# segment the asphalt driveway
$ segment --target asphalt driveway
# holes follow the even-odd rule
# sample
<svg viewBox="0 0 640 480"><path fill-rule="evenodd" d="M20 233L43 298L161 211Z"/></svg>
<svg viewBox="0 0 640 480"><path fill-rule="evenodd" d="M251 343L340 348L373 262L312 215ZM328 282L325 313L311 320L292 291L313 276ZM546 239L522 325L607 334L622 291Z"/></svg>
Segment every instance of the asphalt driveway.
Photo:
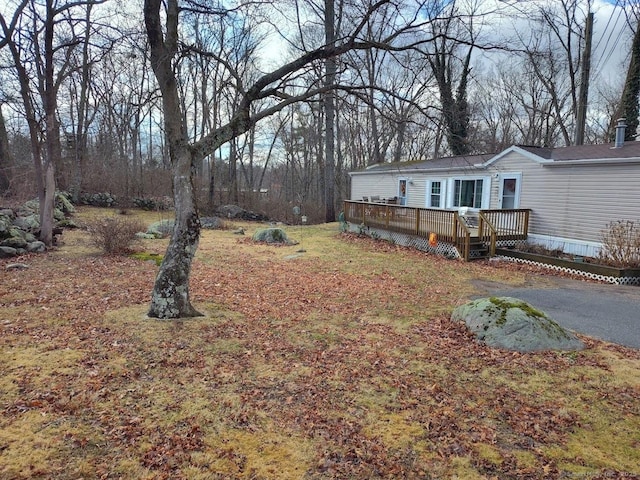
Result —
<svg viewBox="0 0 640 480"><path fill-rule="evenodd" d="M640 349L640 286L625 286L591 283L559 277L555 277L542 284L535 283L530 286L514 288L508 285L480 280L473 282L480 293L473 298L488 296L511 296L527 302L536 308L543 311L560 325L573 331L603 340L633 348Z"/></svg>

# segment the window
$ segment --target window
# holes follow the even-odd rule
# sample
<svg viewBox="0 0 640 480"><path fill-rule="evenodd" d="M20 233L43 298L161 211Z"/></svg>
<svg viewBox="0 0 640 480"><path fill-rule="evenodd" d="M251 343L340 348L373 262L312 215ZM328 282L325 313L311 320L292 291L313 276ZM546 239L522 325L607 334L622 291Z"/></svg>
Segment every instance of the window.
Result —
<svg viewBox="0 0 640 480"><path fill-rule="evenodd" d="M453 207L463 207L480 208L482 207L483 187L483 179L465 180L460 180L456 179L454 186L454 200Z"/></svg>
<svg viewBox="0 0 640 480"><path fill-rule="evenodd" d="M442 206L441 203L442 185L440 181L432 181L430 191L430 201L429 206L435 208L439 208Z"/></svg>

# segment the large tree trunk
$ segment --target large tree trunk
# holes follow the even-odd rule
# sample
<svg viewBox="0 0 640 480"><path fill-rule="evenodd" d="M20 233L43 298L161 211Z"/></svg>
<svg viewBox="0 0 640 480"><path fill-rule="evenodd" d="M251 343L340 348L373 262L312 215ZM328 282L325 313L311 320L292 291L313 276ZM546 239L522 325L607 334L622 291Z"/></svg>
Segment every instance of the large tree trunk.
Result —
<svg viewBox="0 0 640 480"><path fill-rule="evenodd" d="M175 209L175 224L173 233L155 282L148 316L163 319L190 317L201 315L190 303L189 282L192 261L199 241L200 227L193 183L193 153L189 147L187 130L181 114L177 85L171 61L176 48L177 36L178 4L175 0L168 2L167 13L167 39L163 39L163 31L160 21L160 10L161 0L145 0L145 19L151 51L151 63L162 93L165 130L170 152L173 172L173 182Z"/></svg>
<svg viewBox="0 0 640 480"><path fill-rule="evenodd" d="M200 227L191 172L191 155L187 149L181 149L173 154L174 170L173 181L175 208L175 224L171 240L157 276L152 294L151 305L147 316L163 319L198 316L202 315L191 305L189 291L189 280L192 261L198 246Z"/></svg>
<svg viewBox="0 0 640 480"><path fill-rule="evenodd" d="M324 182L325 222L332 222L336 220L335 207L335 135L334 131L335 119L335 91L331 89L323 94L323 99L325 111L325 169ZM325 33L327 45L333 46L335 42L335 23L334 0L325 0ZM325 82L326 86L330 88L334 85L336 77L336 62L334 58L329 58L325 60L325 73L326 77Z"/></svg>

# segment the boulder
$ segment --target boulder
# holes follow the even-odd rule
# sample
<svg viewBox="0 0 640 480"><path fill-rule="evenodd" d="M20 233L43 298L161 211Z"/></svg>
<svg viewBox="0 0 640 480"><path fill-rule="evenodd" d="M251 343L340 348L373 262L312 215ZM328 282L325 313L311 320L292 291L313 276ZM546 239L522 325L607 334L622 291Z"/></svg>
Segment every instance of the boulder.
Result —
<svg viewBox="0 0 640 480"><path fill-rule="evenodd" d="M0 242L0 245L5 247L20 248L24 248L27 246L27 242L25 238L25 232L20 229L15 227L11 227L8 231L8 235L5 239Z"/></svg>
<svg viewBox="0 0 640 480"><path fill-rule="evenodd" d="M201 227L204 229L224 229L224 223L221 218L217 217L200 217Z"/></svg>
<svg viewBox="0 0 640 480"><path fill-rule="evenodd" d="M570 351L584 349L584 344L574 334L563 328L545 314L524 301L510 297L492 297L478 299L458 307L453 311L452 320L465 322L466 326L476 337L480 341L492 347L523 352L553 350Z"/></svg>
<svg viewBox="0 0 640 480"><path fill-rule="evenodd" d="M9 230L13 224L13 220L12 216L8 215L9 214L0 213L0 238L5 238L10 235L8 234Z"/></svg>
<svg viewBox="0 0 640 480"><path fill-rule="evenodd" d="M253 236L251 240L258 242L264 242L274 244L294 245L296 242L289 240L286 234L283 229L277 228L269 228L256 231Z"/></svg>
<svg viewBox="0 0 640 480"><path fill-rule="evenodd" d="M268 217L264 215L246 210L236 205L225 205L217 208L215 214L223 218L235 219L239 219L253 221L267 221Z"/></svg>
<svg viewBox="0 0 640 480"><path fill-rule="evenodd" d="M39 218L38 214L31 214L23 216L18 216L14 221L14 225L19 228L25 231L34 232L38 231L40 227Z"/></svg>
<svg viewBox="0 0 640 480"><path fill-rule="evenodd" d="M0 246L0 258L9 258L14 257L18 255L18 250L12 247L4 246Z"/></svg>
<svg viewBox="0 0 640 480"><path fill-rule="evenodd" d="M168 220L168 219L152 223L148 228L146 232L147 234L151 235L155 238L164 238L169 236L172 234L174 226L174 220Z"/></svg>
<svg viewBox="0 0 640 480"><path fill-rule="evenodd" d="M27 243L26 248L27 252L34 253L41 253L46 251L46 246L43 242L39 241L32 241L34 242Z"/></svg>

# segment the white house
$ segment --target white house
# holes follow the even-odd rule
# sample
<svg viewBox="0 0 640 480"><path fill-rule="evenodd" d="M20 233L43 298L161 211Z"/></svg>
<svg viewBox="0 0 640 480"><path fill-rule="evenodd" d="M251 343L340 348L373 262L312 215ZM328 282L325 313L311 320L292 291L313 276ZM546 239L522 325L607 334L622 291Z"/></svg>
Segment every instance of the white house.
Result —
<svg viewBox="0 0 640 480"><path fill-rule="evenodd" d="M496 155L474 155L444 158L427 161L376 165L351 173L351 200L393 199L398 203L409 207L452 210L467 209L471 211L502 209L530 209L528 241L577 255L596 256L601 246L602 233L610 222L620 220L640 221L640 142L618 142L610 144L550 148L523 146L513 146Z"/></svg>

